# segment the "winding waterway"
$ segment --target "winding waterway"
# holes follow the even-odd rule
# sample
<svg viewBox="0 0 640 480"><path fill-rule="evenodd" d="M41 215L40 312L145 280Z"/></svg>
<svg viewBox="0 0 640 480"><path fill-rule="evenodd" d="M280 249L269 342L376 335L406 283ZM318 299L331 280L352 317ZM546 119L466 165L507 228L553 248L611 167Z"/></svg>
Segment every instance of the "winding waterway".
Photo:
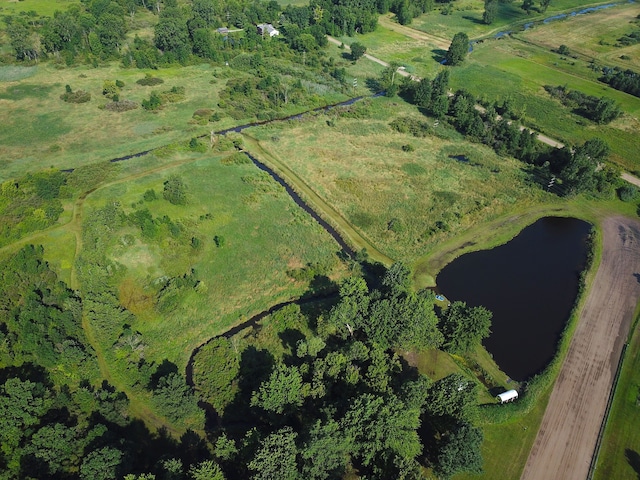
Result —
<svg viewBox="0 0 640 480"><path fill-rule="evenodd" d="M438 275L436 280L439 290L451 300L461 300L472 306L482 305L493 312L491 335L484 341L484 345L504 372L514 380L524 380L540 372L552 359L555 354L558 341L570 314L578 292L580 272L584 269L587 257L587 239L592 225L583 221L571 218L545 217L526 228L516 237L506 244L487 251L474 252L461 256L445 267Z"/></svg>

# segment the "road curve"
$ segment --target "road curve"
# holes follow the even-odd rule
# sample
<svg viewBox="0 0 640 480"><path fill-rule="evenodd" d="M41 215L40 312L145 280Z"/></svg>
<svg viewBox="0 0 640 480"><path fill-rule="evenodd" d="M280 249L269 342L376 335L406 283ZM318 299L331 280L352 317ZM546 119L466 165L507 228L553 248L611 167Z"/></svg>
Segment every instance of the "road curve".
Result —
<svg viewBox="0 0 640 480"><path fill-rule="evenodd" d="M602 222L603 244L602 259L580 315L579 321L553 390L538 433L524 470L521 480L547 480L551 479L578 480L586 479L622 349L626 340L640 294L640 222L622 217L610 217Z"/></svg>

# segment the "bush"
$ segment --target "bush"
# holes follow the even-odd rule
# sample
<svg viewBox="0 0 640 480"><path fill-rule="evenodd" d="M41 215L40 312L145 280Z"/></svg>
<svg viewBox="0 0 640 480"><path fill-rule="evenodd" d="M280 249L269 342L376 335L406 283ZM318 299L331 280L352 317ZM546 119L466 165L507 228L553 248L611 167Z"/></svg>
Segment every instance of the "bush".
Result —
<svg viewBox="0 0 640 480"><path fill-rule="evenodd" d="M222 159L220 163L223 165L231 165L250 164L251 160L243 153L239 152L236 152Z"/></svg>
<svg viewBox="0 0 640 480"><path fill-rule="evenodd" d="M401 147L404 152L413 152L415 149L412 145L408 144L406 144Z"/></svg>
<svg viewBox="0 0 640 480"><path fill-rule="evenodd" d="M150 111L154 111L159 109L162 105L162 100L160 96L157 92L151 92L149 100L142 100L142 106L145 110Z"/></svg>
<svg viewBox="0 0 640 480"><path fill-rule="evenodd" d="M108 98L114 98L118 95L119 91L119 89L115 82L110 80L106 80L103 84L103 87L102 94Z"/></svg>
<svg viewBox="0 0 640 480"><path fill-rule="evenodd" d="M164 80L158 77L154 77L149 74L146 74L144 78L137 80L136 83L143 86L155 86L163 83L165 81Z"/></svg>
<svg viewBox="0 0 640 480"><path fill-rule="evenodd" d="M626 185L621 187L617 190L617 194L621 201L626 202L630 202L634 200L638 197L638 189L634 186L630 185Z"/></svg>
<svg viewBox="0 0 640 480"><path fill-rule="evenodd" d="M175 205L182 205L187 204L186 187L181 178L176 175L171 175L168 180L164 181L163 198L166 200Z"/></svg>
<svg viewBox="0 0 640 480"><path fill-rule="evenodd" d="M138 107L138 103L128 100L114 100L114 101L106 104L104 108L107 110L117 112L123 112L139 108Z"/></svg>
<svg viewBox="0 0 640 480"><path fill-rule="evenodd" d="M185 97L185 88L183 87L174 86L169 90L161 93L161 97L162 103L174 103L183 100Z"/></svg>
<svg viewBox="0 0 640 480"><path fill-rule="evenodd" d="M211 109L205 108L204 108L196 110L191 117L195 119L200 118L206 118L211 116L213 112Z"/></svg>
<svg viewBox="0 0 640 480"><path fill-rule="evenodd" d="M226 243L225 238L221 235L215 235L213 239L216 246L216 247L220 248L224 247L225 243Z"/></svg>
<svg viewBox="0 0 640 480"><path fill-rule="evenodd" d="M156 193L154 189L148 189L143 195L143 197L144 201L149 202L153 201L157 199L157 197Z"/></svg>
<svg viewBox="0 0 640 480"><path fill-rule="evenodd" d="M89 102L91 99L91 94L82 90L78 90L74 92L70 91L71 89L67 84L68 90L62 95L60 97L62 100L68 103L76 103L76 104Z"/></svg>

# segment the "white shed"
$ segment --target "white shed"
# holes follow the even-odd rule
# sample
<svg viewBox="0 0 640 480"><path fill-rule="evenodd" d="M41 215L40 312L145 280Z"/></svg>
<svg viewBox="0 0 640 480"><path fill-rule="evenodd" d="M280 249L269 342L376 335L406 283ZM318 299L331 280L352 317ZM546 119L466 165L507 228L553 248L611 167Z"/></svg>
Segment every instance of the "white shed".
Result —
<svg viewBox="0 0 640 480"><path fill-rule="evenodd" d="M517 391L512 389L512 390L507 391L500 394L495 398L501 402L499 403L504 403L513 401L517 399L518 397L518 393Z"/></svg>

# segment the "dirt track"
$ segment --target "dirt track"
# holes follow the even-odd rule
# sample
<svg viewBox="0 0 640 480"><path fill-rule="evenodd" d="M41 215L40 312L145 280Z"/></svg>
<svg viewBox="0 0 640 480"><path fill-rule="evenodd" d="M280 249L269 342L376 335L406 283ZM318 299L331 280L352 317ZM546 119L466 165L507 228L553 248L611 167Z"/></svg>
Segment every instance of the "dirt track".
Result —
<svg viewBox="0 0 640 480"><path fill-rule="evenodd" d="M590 463L623 344L626 338L640 293L640 222L621 217L614 217L603 220L603 245L602 260L587 298L567 355L552 393L537 436L521 478L526 480L573 479L583 480L587 478Z"/></svg>

